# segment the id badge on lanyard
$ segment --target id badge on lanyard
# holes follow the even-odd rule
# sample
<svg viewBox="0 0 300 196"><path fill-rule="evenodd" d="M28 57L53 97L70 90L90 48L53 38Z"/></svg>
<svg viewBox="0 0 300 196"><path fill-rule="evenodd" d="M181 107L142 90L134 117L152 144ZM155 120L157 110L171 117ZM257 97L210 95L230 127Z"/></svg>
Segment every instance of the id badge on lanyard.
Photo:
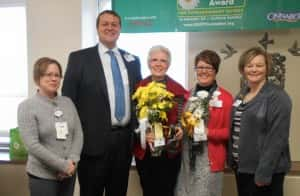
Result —
<svg viewBox="0 0 300 196"><path fill-rule="evenodd" d="M56 138L59 140L66 140L68 135L68 125L66 121L62 121L58 122L55 122ZM54 115L57 120L61 118L63 116L63 112L59 109L57 109L54 113Z"/></svg>

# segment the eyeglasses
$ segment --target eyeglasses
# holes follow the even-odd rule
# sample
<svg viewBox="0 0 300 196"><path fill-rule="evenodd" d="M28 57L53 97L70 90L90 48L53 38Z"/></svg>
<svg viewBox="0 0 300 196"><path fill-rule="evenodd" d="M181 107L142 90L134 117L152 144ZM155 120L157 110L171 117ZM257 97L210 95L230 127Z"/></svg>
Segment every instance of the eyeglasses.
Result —
<svg viewBox="0 0 300 196"><path fill-rule="evenodd" d="M194 70L198 71L202 71L213 72L214 71L214 67L202 66L194 66Z"/></svg>
<svg viewBox="0 0 300 196"><path fill-rule="evenodd" d="M43 76L49 78L54 78L52 77L56 78L60 78L59 79L63 77L59 74L51 73L46 73L44 74L43 75Z"/></svg>

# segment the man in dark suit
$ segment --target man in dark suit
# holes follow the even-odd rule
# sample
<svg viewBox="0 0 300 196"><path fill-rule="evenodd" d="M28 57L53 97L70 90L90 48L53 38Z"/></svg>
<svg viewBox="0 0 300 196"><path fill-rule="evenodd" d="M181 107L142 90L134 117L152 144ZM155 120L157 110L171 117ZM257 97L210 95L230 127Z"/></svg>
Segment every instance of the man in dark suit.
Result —
<svg viewBox="0 0 300 196"><path fill-rule="evenodd" d="M105 190L105 196L126 196L131 158L133 131L137 124L134 108L134 104L131 101L131 96L137 83L141 78L139 58L123 50L117 48L116 43L120 34L121 24L120 16L116 12L108 10L102 12L98 15L96 24L100 43L93 47L73 52L70 54L62 88L63 95L70 97L76 105L81 120L84 136L84 143L80 161L78 167L78 174L81 196L101 196ZM119 71L122 88L117 88L112 66L114 60L119 67ZM117 116L117 103L122 103L123 111L121 118ZM122 90L122 101L120 101L116 96L120 95ZM115 88L118 89L115 93Z"/></svg>

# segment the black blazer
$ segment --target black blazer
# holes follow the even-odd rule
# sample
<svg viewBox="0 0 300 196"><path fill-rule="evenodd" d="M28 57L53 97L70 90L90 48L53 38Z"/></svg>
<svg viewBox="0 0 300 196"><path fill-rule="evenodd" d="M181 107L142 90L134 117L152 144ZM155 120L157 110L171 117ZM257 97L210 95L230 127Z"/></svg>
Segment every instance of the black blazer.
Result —
<svg viewBox="0 0 300 196"><path fill-rule="evenodd" d="M67 68L64 78L62 90L62 94L71 98L77 108L82 125L84 136L84 140L82 154L92 156L98 156L104 153L107 149L107 133L112 131L110 106L107 88L104 72L98 50L98 46L97 46L73 52L69 56ZM119 49L120 54L127 69L129 82L130 94L130 100L137 83L141 80L140 61L138 57L134 56L134 59L123 58L129 54L125 51ZM131 105L131 119L129 123L130 130L133 132L137 123L133 102Z"/></svg>

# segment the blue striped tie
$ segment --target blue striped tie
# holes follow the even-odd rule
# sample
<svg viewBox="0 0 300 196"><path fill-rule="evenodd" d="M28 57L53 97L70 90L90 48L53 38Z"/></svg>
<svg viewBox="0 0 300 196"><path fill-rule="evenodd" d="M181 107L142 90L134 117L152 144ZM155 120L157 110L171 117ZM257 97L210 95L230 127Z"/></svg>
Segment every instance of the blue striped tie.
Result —
<svg viewBox="0 0 300 196"><path fill-rule="evenodd" d="M122 80L122 78L118 62L112 50L109 50L108 53L110 55L111 63L111 68L113 77L114 85L115 103L115 116L118 121L121 121L125 115L125 101L124 88Z"/></svg>

